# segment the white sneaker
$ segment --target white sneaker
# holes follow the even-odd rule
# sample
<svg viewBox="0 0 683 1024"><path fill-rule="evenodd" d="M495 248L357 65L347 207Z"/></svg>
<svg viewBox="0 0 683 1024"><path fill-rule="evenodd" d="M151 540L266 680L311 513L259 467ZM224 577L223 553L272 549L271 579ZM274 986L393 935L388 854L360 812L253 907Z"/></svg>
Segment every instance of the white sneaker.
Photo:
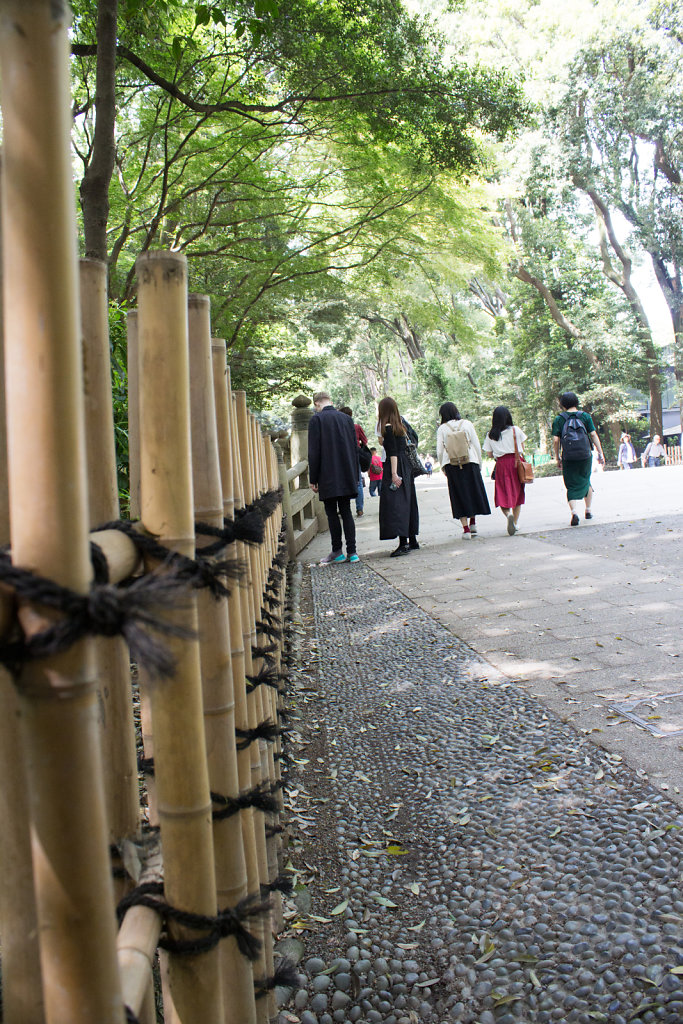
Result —
<svg viewBox="0 0 683 1024"><path fill-rule="evenodd" d="M470 524L469 529L470 529L470 533L472 536L476 536L478 532L476 524Z"/></svg>
<svg viewBox="0 0 683 1024"><path fill-rule="evenodd" d="M464 540L471 539L472 535L471 530L467 530L469 531L463 531L462 539Z"/></svg>

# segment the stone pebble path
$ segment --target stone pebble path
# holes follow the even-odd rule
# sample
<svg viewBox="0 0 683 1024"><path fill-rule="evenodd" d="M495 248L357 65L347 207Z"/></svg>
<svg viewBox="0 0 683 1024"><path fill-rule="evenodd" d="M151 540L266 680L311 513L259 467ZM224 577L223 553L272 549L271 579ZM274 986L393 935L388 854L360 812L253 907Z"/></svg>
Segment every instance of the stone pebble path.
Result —
<svg viewBox="0 0 683 1024"><path fill-rule="evenodd" d="M316 696L300 704L295 729L316 739L318 757L296 754L289 783L297 801L307 800L303 852L309 869L318 849L324 867L308 888L312 932L300 932L307 951L299 963L299 987L279 1016L279 1024L342 1024L347 1021L374 1024L542 1024L546 1022L634 1024L683 1022L683 896L681 892L682 812L612 754L600 749L560 721L515 684L487 676L487 665L469 648L363 564L311 568L314 632L307 638L318 653L318 671L311 680ZM297 921L305 929L307 914L302 910Z"/></svg>

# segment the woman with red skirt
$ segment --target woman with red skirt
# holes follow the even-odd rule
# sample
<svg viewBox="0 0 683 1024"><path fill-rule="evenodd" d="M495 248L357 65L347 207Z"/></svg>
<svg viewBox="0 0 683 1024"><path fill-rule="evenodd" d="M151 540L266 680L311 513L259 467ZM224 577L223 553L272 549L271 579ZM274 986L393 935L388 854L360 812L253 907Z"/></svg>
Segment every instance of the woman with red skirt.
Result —
<svg viewBox="0 0 683 1024"><path fill-rule="evenodd" d="M494 498L495 506L500 508L507 520L507 532L512 537L517 531L517 525L522 505L525 501L525 487L519 480L516 467L515 440L519 455L523 454L523 443L526 437L521 428L513 425L512 416L509 409L504 406L498 406L493 411L492 426L484 441L483 450L490 453L495 458L495 487Z"/></svg>

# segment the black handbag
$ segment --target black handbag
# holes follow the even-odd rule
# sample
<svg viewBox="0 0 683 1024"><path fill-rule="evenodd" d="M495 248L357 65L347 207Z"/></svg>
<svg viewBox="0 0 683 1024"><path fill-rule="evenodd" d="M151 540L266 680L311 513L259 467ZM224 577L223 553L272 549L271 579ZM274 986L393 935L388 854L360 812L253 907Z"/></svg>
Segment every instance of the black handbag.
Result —
<svg viewBox="0 0 683 1024"><path fill-rule="evenodd" d="M370 467L372 459L372 455L368 446L361 442L358 448L358 455L360 468L361 472L367 472Z"/></svg>
<svg viewBox="0 0 683 1024"><path fill-rule="evenodd" d="M412 472L413 478L417 477L421 475L425 475L427 471L420 458L415 444L408 435L406 438L406 453Z"/></svg>

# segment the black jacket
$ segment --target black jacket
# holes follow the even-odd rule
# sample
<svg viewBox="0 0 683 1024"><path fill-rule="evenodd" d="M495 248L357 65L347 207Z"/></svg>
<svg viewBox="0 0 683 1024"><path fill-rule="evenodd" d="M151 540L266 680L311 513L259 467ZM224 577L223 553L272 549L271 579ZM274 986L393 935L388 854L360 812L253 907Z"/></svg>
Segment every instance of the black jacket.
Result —
<svg viewBox="0 0 683 1024"><path fill-rule="evenodd" d="M312 417L309 424L308 440L309 479L311 484L317 484L321 500L334 497L355 497L358 491L359 475L358 446L353 420L347 415L330 406L326 406Z"/></svg>

